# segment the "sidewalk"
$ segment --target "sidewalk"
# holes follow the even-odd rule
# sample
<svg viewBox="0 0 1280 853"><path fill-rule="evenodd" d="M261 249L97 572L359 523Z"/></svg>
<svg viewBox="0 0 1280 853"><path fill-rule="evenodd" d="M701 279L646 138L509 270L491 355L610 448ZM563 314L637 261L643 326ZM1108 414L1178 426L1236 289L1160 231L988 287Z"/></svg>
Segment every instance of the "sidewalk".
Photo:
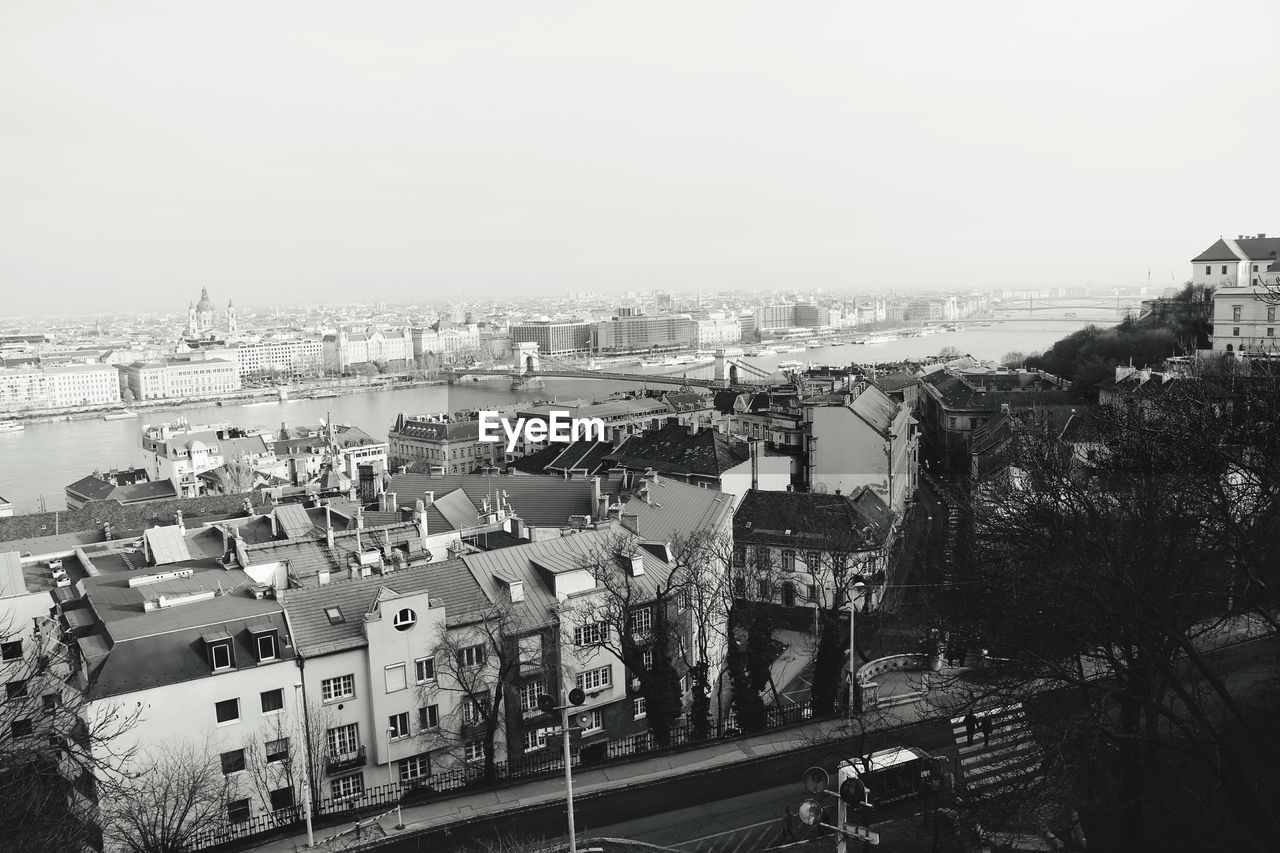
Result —
<svg viewBox="0 0 1280 853"><path fill-rule="evenodd" d="M622 786L638 786L783 753L809 746L835 732L844 721L838 718L714 744L707 746L604 767L574 770L573 778L575 799ZM414 831L441 827L462 821L549 803L563 803L565 797L563 776L556 776L402 808L405 830L396 832L394 810L380 821L388 836L408 835ZM307 850L304 833L272 840L251 848L264 853L290 853ZM354 821L315 829L316 843L354 825Z"/></svg>

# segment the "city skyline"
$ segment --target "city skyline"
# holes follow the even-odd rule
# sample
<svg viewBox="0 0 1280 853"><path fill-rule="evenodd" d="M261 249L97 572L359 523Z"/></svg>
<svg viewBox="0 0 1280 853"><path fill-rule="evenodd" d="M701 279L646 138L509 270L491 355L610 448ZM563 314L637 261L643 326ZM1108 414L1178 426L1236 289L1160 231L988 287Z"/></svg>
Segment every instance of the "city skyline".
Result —
<svg viewBox="0 0 1280 853"><path fill-rule="evenodd" d="M1262 50L1220 50L1206 63L1200 16L1171 14L1168 6L1084 4L1059 17L1013 4L868 10L832 5L780 12L740 6L647 7L648 15L571 5L485 10L392 4L358 12L285 3L212 11L144 4L65 16L42 4L12 3L0 13L0 100L12 127L0 140L0 270L10 313L143 311L205 285L241 305L441 298L447 292L501 296L562 291L985 288L1182 282L1188 250L1210 234L1256 233L1273 227L1255 163L1265 162L1278 120L1255 109L1252 82L1273 77L1275 61ZM1262 3L1242 2L1217 11L1265 27L1278 13Z"/></svg>

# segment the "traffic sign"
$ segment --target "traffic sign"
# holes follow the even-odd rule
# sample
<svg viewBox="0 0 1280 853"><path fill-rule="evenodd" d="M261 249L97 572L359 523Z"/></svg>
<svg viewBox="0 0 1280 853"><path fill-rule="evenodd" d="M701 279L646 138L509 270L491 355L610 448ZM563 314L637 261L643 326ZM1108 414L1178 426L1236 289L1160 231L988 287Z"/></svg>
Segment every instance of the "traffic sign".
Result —
<svg viewBox="0 0 1280 853"><path fill-rule="evenodd" d="M877 833L865 827L854 825L848 825L843 829L844 833L850 836L864 840L873 845L877 845L881 842L878 833Z"/></svg>

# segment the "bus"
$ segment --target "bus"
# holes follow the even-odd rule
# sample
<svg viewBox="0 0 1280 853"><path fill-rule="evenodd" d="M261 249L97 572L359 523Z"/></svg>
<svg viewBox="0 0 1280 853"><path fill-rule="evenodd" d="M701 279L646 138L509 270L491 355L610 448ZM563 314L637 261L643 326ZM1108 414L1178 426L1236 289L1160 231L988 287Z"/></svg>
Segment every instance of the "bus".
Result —
<svg viewBox="0 0 1280 853"><path fill-rule="evenodd" d="M838 789L842 805L868 805L874 808L920 795L930 790L930 779L941 770L936 759L924 751L914 747L894 747L875 752L868 756L841 761L837 769Z"/></svg>

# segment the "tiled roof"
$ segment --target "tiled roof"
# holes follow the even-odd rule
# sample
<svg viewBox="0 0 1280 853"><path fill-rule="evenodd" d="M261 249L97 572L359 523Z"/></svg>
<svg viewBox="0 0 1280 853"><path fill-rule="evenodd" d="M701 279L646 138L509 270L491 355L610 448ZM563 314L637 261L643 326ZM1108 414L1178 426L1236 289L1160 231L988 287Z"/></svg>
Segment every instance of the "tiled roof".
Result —
<svg viewBox="0 0 1280 853"><path fill-rule="evenodd" d="M749 544L775 544L829 549L838 547L875 548L882 544L893 516L880 498L864 486L852 495L846 495L750 490L743 496L734 517L734 540Z"/></svg>
<svg viewBox="0 0 1280 853"><path fill-rule="evenodd" d="M518 516L528 524L541 527L566 527L570 515L594 514L592 481L584 479L570 480L548 477L473 474L451 475L397 474L392 476L388 491L394 491L401 499L422 497L430 490L440 495L461 487L477 503L490 493L505 493L508 502Z"/></svg>
<svg viewBox="0 0 1280 853"><path fill-rule="evenodd" d="M116 487L108 497L123 504L157 500L174 499L179 496L171 480L164 479Z"/></svg>
<svg viewBox="0 0 1280 853"><path fill-rule="evenodd" d="M399 594L427 591L433 601L438 599L446 607L446 619L451 623L461 622L490 603L483 590L459 559L399 569L394 573L353 580L339 580L316 588L285 590L279 595L293 628L295 646L305 658L367 645L363 630L363 615L370 610L383 589ZM343 621L334 624L324 612L331 607L340 607Z"/></svg>
<svg viewBox="0 0 1280 853"><path fill-rule="evenodd" d="M105 500L116 487L112 484L93 475L89 475L66 487L66 491L90 500Z"/></svg>
<svg viewBox="0 0 1280 853"><path fill-rule="evenodd" d="M1224 239L1220 239L1193 259L1192 263L1218 261L1238 261L1242 259Z"/></svg>
<svg viewBox="0 0 1280 853"><path fill-rule="evenodd" d="M606 456L613 449L610 442L580 439L562 447L559 454L545 466L550 471L563 472L570 471L583 473L587 476L595 474L605 463Z"/></svg>
<svg viewBox="0 0 1280 853"><path fill-rule="evenodd" d="M896 372L880 375L873 380L876 386L887 394L902 390L919 384L919 379L904 371L896 371Z"/></svg>
<svg viewBox="0 0 1280 853"><path fill-rule="evenodd" d="M400 413L392 427L391 433L407 437L438 441L477 440L479 427L478 421L452 421L444 422L419 420Z"/></svg>
<svg viewBox="0 0 1280 853"><path fill-rule="evenodd" d="M1244 237L1234 241L1235 245L1242 251L1246 258L1253 261L1273 261L1280 257L1280 237Z"/></svg>
<svg viewBox="0 0 1280 853"><path fill-rule="evenodd" d="M881 435L887 437L890 433L900 405L875 386L868 386L850 403L850 408L863 420Z"/></svg>
<svg viewBox="0 0 1280 853"><path fill-rule="evenodd" d="M700 429L692 433L690 428L676 424L670 424L656 430L651 430L632 436L616 451L610 453L605 457L620 466L635 469L651 468L658 472L676 475L692 474L718 478L723 472L740 464L748 458L746 447L733 443L725 434L713 429Z"/></svg>
<svg viewBox="0 0 1280 853"><path fill-rule="evenodd" d="M671 542L687 539L695 533L717 531L728 521L733 511L733 498L729 494L660 477L649 483L645 497L633 496L623 504L622 514L635 516L636 529L642 538Z"/></svg>
<svg viewBox="0 0 1280 853"><path fill-rule="evenodd" d="M518 457L509 463L509 467L522 472L532 474L544 474L548 465L556 459L564 451L564 445L552 443L524 456Z"/></svg>

